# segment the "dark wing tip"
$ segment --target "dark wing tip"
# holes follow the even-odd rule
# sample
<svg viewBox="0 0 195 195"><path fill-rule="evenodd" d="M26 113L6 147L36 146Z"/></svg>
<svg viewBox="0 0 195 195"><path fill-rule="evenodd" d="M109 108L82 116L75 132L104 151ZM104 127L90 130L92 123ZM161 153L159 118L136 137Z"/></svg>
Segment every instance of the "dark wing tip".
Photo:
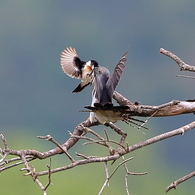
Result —
<svg viewBox="0 0 195 195"><path fill-rule="evenodd" d="M82 86L81 82L72 92L72 93L76 93L80 92L91 83L88 83Z"/></svg>

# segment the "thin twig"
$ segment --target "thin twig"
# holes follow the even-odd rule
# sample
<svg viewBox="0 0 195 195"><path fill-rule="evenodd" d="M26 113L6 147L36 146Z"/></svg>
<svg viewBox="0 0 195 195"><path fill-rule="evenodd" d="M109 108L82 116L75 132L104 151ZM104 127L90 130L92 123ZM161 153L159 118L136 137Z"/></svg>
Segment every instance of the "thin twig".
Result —
<svg viewBox="0 0 195 195"><path fill-rule="evenodd" d="M9 150L9 149L6 139L3 134L0 134L0 136L3 142L5 149L5 150Z"/></svg>
<svg viewBox="0 0 195 195"><path fill-rule="evenodd" d="M109 148L109 152L111 155L114 154L115 151L114 151L113 147L109 144L107 140L106 140L97 133L91 129L87 127L83 127L84 130L92 134L102 141L107 148ZM96 143L100 143L102 142L98 142Z"/></svg>
<svg viewBox="0 0 195 195"><path fill-rule="evenodd" d="M128 183L128 176L131 175L143 175L147 174L147 172L139 173L131 172L129 171L126 163L124 163L124 167L126 172L125 177L125 187L127 194L128 195L130 195ZM125 158L126 157L122 156L122 159L125 160Z"/></svg>
<svg viewBox="0 0 195 195"><path fill-rule="evenodd" d="M16 158L5 160L4 165L3 164L4 163L1 163L2 165L1 169L0 167L0 172L4 171L5 170L9 169L22 164L25 162L21 161L7 166L3 166L5 165L13 161L20 160L21 158L20 157L16 157ZM34 157L29 157L28 160L26 156L27 163L28 162L29 162L37 158Z"/></svg>
<svg viewBox="0 0 195 195"><path fill-rule="evenodd" d="M109 187L109 175L108 171L107 162L104 162L104 168L106 176L106 179L103 185L98 194L99 195L101 195L103 191L108 184Z"/></svg>
<svg viewBox="0 0 195 195"><path fill-rule="evenodd" d="M46 193L47 188L52 184L51 179L51 159L50 157L50 162L48 166L47 164L48 172L48 183L45 187L44 190Z"/></svg>
<svg viewBox="0 0 195 195"><path fill-rule="evenodd" d="M195 79L195 77L193 76L181 75L176 75L176 77L180 77L187 78Z"/></svg>
<svg viewBox="0 0 195 195"><path fill-rule="evenodd" d="M159 52L169 57L175 61L178 65L180 69L180 71L190 71L195 72L195 66L186 64L185 62L181 60L178 56L169 51L162 48L161 47Z"/></svg>
<svg viewBox="0 0 195 195"><path fill-rule="evenodd" d="M191 173L187 175L186 175L183 177L173 182L167 187L165 191L167 192L174 188L175 190L179 184L195 176L195 171Z"/></svg>
<svg viewBox="0 0 195 195"><path fill-rule="evenodd" d="M105 143L105 140L96 140L92 138L87 137L82 135L83 136L76 136L72 134L70 132L68 133L72 136L70 137L74 137L80 139L88 140L90 142L83 143L83 145L89 144L92 143L96 143L103 146L108 147L107 143Z"/></svg>
<svg viewBox="0 0 195 195"><path fill-rule="evenodd" d="M155 112L144 121L145 122L141 124L138 128L139 129L145 125L157 112L158 110L155 111Z"/></svg>
<svg viewBox="0 0 195 195"><path fill-rule="evenodd" d="M133 159L133 157L132 157L130 158L129 158L123 161L117 165L113 172L112 172L110 176L109 175L108 173L107 162L104 163L104 166L106 175L106 179L99 193L97 194L100 195L101 195L107 184L108 186L109 182L109 181L121 165L122 165L128 161Z"/></svg>
<svg viewBox="0 0 195 195"><path fill-rule="evenodd" d="M63 148L59 143L54 140L52 136L48 135L44 136L37 136L37 138L42 139L44 139L51 142L60 148L67 156L71 161L71 162L75 162L75 161L69 154L66 149Z"/></svg>
<svg viewBox="0 0 195 195"><path fill-rule="evenodd" d="M120 135L121 135L121 137L120 144L123 145L125 140L127 136L127 133L126 133L121 129L111 122L107 123L106 126L108 126L113 130Z"/></svg>

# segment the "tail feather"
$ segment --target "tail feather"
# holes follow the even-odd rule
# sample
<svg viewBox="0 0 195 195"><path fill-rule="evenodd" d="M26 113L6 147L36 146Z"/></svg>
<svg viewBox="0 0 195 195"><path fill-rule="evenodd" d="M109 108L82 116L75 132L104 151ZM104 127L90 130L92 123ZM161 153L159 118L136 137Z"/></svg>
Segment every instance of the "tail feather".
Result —
<svg viewBox="0 0 195 195"><path fill-rule="evenodd" d="M86 87L91 83L84 84L86 85L82 85L82 83L80 83L72 92L72 93L76 93L80 92Z"/></svg>

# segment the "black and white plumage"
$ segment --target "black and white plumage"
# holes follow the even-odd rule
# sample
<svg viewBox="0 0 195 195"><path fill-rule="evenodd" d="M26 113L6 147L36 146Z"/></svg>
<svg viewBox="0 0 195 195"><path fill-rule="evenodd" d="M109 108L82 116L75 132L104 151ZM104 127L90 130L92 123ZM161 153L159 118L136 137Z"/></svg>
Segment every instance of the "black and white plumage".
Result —
<svg viewBox="0 0 195 195"><path fill-rule="evenodd" d="M61 54L61 58L60 60L62 69L64 73L73 78L80 79L81 79L81 83L71 92L79 92L81 91L92 82L94 75L94 68L97 67L98 67L98 62L94 61L96 60L91 60L87 62L81 60L78 55L75 49L71 47L67 47L66 50L65 48Z"/></svg>

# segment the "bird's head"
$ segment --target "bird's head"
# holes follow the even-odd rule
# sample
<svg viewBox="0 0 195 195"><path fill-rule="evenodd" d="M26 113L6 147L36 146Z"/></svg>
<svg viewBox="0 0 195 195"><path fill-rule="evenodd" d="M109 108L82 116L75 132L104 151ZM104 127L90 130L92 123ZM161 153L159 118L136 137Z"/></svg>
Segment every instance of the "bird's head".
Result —
<svg viewBox="0 0 195 195"><path fill-rule="evenodd" d="M100 67L99 66L98 62L94 60L90 60L92 65L96 68L96 67Z"/></svg>

